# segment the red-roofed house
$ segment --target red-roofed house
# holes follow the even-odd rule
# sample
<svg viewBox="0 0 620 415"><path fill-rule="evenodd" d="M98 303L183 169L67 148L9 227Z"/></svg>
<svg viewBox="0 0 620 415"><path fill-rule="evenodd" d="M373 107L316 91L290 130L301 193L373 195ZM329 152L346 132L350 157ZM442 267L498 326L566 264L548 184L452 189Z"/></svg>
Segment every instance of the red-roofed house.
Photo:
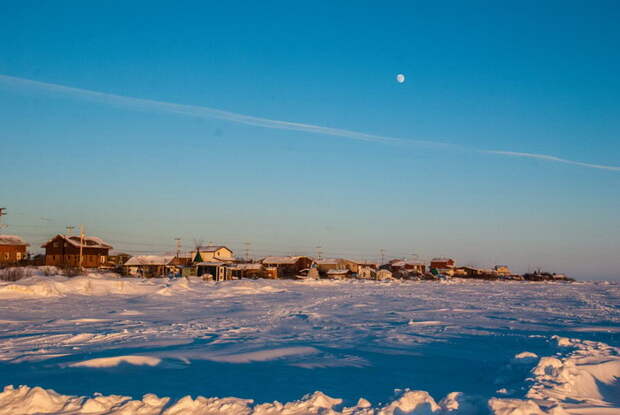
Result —
<svg viewBox="0 0 620 415"><path fill-rule="evenodd" d="M430 268L435 270L441 274L453 276L454 272L455 262L452 258L433 258L430 263Z"/></svg>

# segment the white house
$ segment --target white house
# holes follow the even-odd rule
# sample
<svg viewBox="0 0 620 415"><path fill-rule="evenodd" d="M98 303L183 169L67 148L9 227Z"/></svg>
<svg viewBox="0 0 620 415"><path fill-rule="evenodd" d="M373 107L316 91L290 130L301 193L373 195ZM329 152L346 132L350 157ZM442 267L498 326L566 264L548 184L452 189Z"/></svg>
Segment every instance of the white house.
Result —
<svg viewBox="0 0 620 415"><path fill-rule="evenodd" d="M207 246L201 246L199 247L190 254L192 254L193 262L211 262L215 261L228 262L233 262L235 258L232 250L225 246L217 245L211 245Z"/></svg>

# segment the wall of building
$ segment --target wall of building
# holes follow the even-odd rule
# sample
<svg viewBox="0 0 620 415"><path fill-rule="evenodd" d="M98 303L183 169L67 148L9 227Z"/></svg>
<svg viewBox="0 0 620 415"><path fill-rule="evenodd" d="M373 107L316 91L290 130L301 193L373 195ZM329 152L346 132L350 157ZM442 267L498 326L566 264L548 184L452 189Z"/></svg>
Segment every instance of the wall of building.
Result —
<svg viewBox="0 0 620 415"><path fill-rule="evenodd" d="M26 246L20 245L0 245L0 265L14 264L26 258Z"/></svg>

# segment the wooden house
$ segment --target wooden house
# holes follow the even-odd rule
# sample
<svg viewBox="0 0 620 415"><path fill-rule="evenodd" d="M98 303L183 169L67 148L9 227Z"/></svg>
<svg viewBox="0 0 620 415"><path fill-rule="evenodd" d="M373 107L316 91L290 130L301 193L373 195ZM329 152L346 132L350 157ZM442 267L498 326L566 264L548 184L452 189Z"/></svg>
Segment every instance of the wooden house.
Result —
<svg viewBox="0 0 620 415"><path fill-rule="evenodd" d="M58 234L43 245L42 248L45 248L45 265L51 266L68 267L77 267L82 266L88 268L98 268L106 266L108 262L109 251L113 248L100 238L92 236L85 236L83 237ZM80 255L82 255L82 262L80 263Z"/></svg>
<svg viewBox="0 0 620 415"><path fill-rule="evenodd" d="M15 264L26 259L27 255L27 247L30 245L24 241L21 237L13 235L0 235L0 266Z"/></svg>
<svg viewBox="0 0 620 415"><path fill-rule="evenodd" d="M314 262L316 265L320 274L323 275L327 275L330 271L335 270L347 270L353 274L357 274L359 269L359 264L354 261L342 258L334 258L330 259L318 259Z"/></svg>
<svg viewBox="0 0 620 415"><path fill-rule="evenodd" d="M194 266L196 270L196 275L203 278L203 279L219 281L229 280L232 279L232 271L226 266L230 263L216 260L212 260L210 261L206 261L194 263Z"/></svg>
<svg viewBox="0 0 620 415"><path fill-rule="evenodd" d="M283 276L288 277L296 276L302 269L310 268L313 262L311 258L303 256L287 256L285 257L267 257L262 260L262 264L267 268L272 268L277 270L277 276L279 277Z"/></svg>
<svg viewBox="0 0 620 415"><path fill-rule="evenodd" d="M132 257L130 254L119 252L115 252L117 253L110 253L108 257L108 263L113 266L122 266Z"/></svg>
<svg viewBox="0 0 620 415"><path fill-rule="evenodd" d="M360 261L356 261L358 268L367 267L375 270L379 269L379 264L376 262L364 260ZM358 271L359 273L359 268Z"/></svg>
<svg viewBox="0 0 620 415"><path fill-rule="evenodd" d="M483 274L483 270L476 268L468 266L461 266L463 267L458 267L454 269L454 276L456 276L464 278L478 278L482 276Z"/></svg>
<svg viewBox="0 0 620 415"><path fill-rule="evenodd" d="M455 261L450 258L438 257L440 258L433 258L430 263L430 269L435 271L440 274L450 276L454 275Z"/></svg>
<svg viewBox="0 0 620 415"><path fill-rule="evenodd" d="M423 262L419 261L411 260L408 261L404 260L396 259L389 262L390 270L394 273L398 272L402 273L404 272L406 273L423 274L426 272L426 266Z"/></svg>
<svg viewBox="0 0 620 415"><path fill-rule="evenodd" d="M228 266L233 278L260 278L264 276L264 269L263 264L259 263L239 263Z"/></svg>
<svg viewBox="0 0 620 415"><path fill-rule="evenodd" d="M164 277L169 275L178 273L179 271L174 262L175 256L164 256L146 255L144 256L135 256L126 261L124 265L125 272L129 275L146 278L153 278Z"/></svg>

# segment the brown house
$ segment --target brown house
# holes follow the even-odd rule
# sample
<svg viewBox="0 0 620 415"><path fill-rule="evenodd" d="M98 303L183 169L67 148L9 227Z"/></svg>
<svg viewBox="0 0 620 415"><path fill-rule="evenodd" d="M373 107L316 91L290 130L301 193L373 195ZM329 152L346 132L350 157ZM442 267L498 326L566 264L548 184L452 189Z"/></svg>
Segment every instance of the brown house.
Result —
<svg viewBox="0 0 620 415"><path fill-rule="evenodd" d="M109 252L113 247L97 237L89 236L84 236L82 241L81 236L71 236L59 234L41 246L45 249L45 265L64 267L76 267L80 266L80 250L82 255L82 261L81 266L89 268L98 268L106 265L108 261Z"/></svg>
<svg viewBox="0 0 620 415"><path fill-rule="evenodd" d="M358 273L359 268L359 264L354 261L342 258L329 258L327 259L319 259L315 260L318 270L321 275L327 275L329 271L336 270L347 270L354 274ZM334 275L334 273L331 274Z"/></svg>
<svg viewBox="0 0 620 415"><path fill-rule="evenodd" d="M414 260L408 261L399 259L395 259L389 262L390 269L393 273L405 271L406 272L410 272L420 274L424 274L426 271L426 266L423 262Z"/></svg>
<svg viewBox="0 0 620 415"><path fill-rule="evenodd" d="M0 266L18 263L26 258L26 252L29 245L20 237L12 235L0 235Z"/></svg>
<svg viewBox="0 0 620 415"><path fill-rule="evenodd" d="M455 262L453 259L449 258L433 258L430 263L430 268L441 269L445 269L454 268Z"/></svg>
<svg viewBox="0 0 620 415"><path fill-rule="evenodd" d="M277 276L294 276L302 270L308 268L312 265L312 259L304 256L289 256L285 257L267 257L262 260L262 264L267 268L273 268L277 269Z"/></svg>

